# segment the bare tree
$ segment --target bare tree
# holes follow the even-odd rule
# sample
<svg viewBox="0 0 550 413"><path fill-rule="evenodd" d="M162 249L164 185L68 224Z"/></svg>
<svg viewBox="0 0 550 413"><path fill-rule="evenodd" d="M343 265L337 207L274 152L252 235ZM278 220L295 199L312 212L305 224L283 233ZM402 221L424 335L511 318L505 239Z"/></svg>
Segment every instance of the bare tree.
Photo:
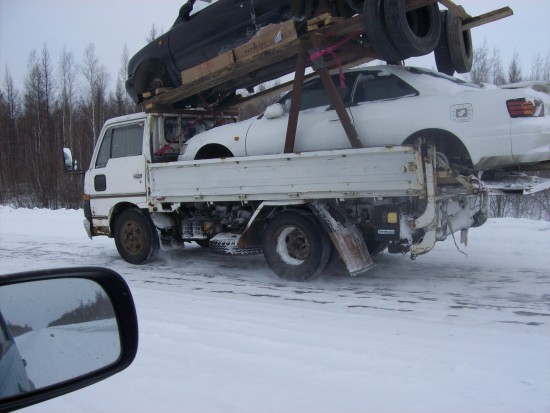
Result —
<svg viewBox="0 0 550 413"><path fill-rule="evenodd" d="M476 48L474 54L474 59L471 71L467 76L468 80L473 83L479 84L483 83L487 83L491 81L491 59L489 55L489 50L487 45L487 41L485 40L480 48Z"/></svg>
<svg viewBox="0 0 550 413"><path fill-rule="evenodd" d="M95 45L92 43L89 44L84 53L84 61L81 70L86 82L87 89L85 97L89 112L88 120L93 138L89 141L94 144L101 126L105 118L104 105L106 98L106 90L109 76L104 66L100 64L95 52Z"/></svg>
<svg viewBox="0 0 550 413"><path fill-rule="evenodd" d="M17 169L13 169L18 165L23 165L22 152L18 150L17 137L18 139L16 121L20 117L21 109L19 97L19 93L16 89L12 78L6 64L2 88L0 91L0 148L3 148L0 152L0 185L2 189L0 192L0 202L12 201L14 197L14 187L13 182L20 180Z"/></svg>
<svg viewBox="0 0 550 413"><path fill-rule="evenodd" d="M62 135L64 144L72 147L73 143L71 139L72 135L73 120L73 116L76 97L76 88L77 72L73 54L64 48L61 55L59 67L59 76L58 74L60 93L60 101L62 116Z"/></svg>
<svg viewBox="0 0 550 413"><path fill-rule="evenodd" d="M126 44L123 47L121 58L121 67L119 71L116 85L115 90L115 98L117 110L117 115L120 115L135 112L136 108L135 104L129 96L125 89L125 83L128 78L128 71L129 53Z"/></svg>
<svg viewBox="0 0 550 413"><path fill-rule="evenodd" d="M532 61L530 74L529 79L535 81L550 81L550 54L545 57L539 54L536 54Z"/></svg>
<svg viewBox="0 0 550 413"><path fill-rule="evenodd" d="M492 83L498 86L502 85L506 83L506 79L499 50L495 47L493 47L493 51L492 56L490 60L491 70L491 83Z"/></svg>
<svg viewBox="0 0 550 413"><path fill-rule="evenodd" d="M523 81L521 66L519 62L519 54L515 51L511 62L510 63L508 70L508 83L517 83Z"/></svg>
<svg viewBox="0 0 550 413"><path fill-rule="evenodd" d="M147 43L150 43L158 37L158 33L155 25L154 23L151 27L149 32L145 40L146 40Z"/></svg>

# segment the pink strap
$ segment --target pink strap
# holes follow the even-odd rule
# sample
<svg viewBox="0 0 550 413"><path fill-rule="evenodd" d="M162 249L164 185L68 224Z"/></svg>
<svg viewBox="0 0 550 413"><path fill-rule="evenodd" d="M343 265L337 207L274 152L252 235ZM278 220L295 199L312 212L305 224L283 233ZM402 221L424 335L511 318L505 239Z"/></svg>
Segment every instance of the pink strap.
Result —
<svg viewBox="0 0 550 413"><path fill-rule="evenodd" d="M349 35L345 37L340 41L333 45L324 49L319 50L310 55L311 61L314 61L322 57L327 54L330 54L336 62L339 71L340 89L346 89L345 79L342 68L341 61L335 50L339 47L348 42L362 32L358 32Z"/></svg>

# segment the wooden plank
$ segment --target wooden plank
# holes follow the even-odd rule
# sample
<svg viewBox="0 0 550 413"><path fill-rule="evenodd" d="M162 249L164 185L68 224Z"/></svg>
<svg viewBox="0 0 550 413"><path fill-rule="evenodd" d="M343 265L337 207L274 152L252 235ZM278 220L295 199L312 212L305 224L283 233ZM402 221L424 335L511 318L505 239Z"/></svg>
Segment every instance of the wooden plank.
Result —
<svg viewBox="0 0 550 413"><path fill-rule="evenodd" d="M235 57L232 49L230 50L191 68L185 70L181 72L181 81L184 86L195 81L199 81L205 77L214 76L219 72L223 71L227 67L235 63Z"/></svg>
<svg viewBox="0 0 550 413"><path fill-rule="evenodd" d="M503 8L486 13L475 17L469 18L464 20L462 26L463 30L467 30L476 27L490 23L513 15L513 10L509 7L503 7Z"/></svg>
<svg viewBox="0 0 550 413"><path fill-rule="evenodd" d="M337 17L333 16L329 13L323 13L323 14L307 21L307 30L310 31L315 30L319 28L339 22L343 21L345 19L342 17Z"/></svg>
<svg viewBox="0 0 550 413"><path fill-rule="evenodd" d="M219 66L213 71L202 71L202 75L191 80L183 79L185 85L162 94L149 96L146 102L158 105L170 105L207 90L231 81L248 76L258 78L257 84L283 76L294 71L300 38L309 41L318 36L323 39L323 47L331 46L347 36L366 32L362 13L351 18L317 29L278 45L269 44L265 48L260 45L252 49L245 44L239 48L246 51L250 48L251 53L246 53L243 59L238 59L233 63ZM475 17L471 17L451 0L407 0L407 10L412 10L438 2L459 15L464 19L464 30L475 27L506 17L512 14L511 8L504 8ZM361 63L381 58L369 44L362 46L350 43L339 48L338 52L343 66L352 67ZM329 70L337 66L331 57L327 55L327 63ZM256 44L261 39L256 38Z"/></svg>
<svg viewBox="0 0 550 413"><path fill-rule="evenodd" d="M408 12L419 8L424 7L437 2L439 0L407 0L406 5L406 11Z"/></svg>
<svg viewBox="0 0 550 413"><path fill-rule="evenodd" d="M452 1L450 0L438 0L440 4L444 5L448 9L459 16L463 19L467 19L472 17Z"/></svg>

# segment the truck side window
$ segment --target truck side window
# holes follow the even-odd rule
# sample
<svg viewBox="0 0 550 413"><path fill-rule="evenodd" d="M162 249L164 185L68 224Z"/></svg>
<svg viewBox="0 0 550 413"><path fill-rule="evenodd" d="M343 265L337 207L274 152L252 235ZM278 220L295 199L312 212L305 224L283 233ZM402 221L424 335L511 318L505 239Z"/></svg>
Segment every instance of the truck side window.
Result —
<svg viewBox="0 0 550 413"><path fill-rule="evenodd" d="M143 128L143 124L130 125L110 128L106 131L97 156L95 167L97 168L101 168L106 166L109 159L114 158L118 158L132 156L137 156L142 154Z"/></svg>
<svg viewBox="0 0 550 413"><path fill-rule="evenodd" d="M110 157L112 129L108 129L105 134L99 150L97 158L95 168L101 168L105 167Z"/></svg>
<svg viewBox="0 0 550 413"><path fill-rule="evenodd" d="M139 124L121 127L115 128L114 127L112 137L112 143L111 158L118 158L130 156L137 156L142 154L143 129L143 125Z"/></svg>

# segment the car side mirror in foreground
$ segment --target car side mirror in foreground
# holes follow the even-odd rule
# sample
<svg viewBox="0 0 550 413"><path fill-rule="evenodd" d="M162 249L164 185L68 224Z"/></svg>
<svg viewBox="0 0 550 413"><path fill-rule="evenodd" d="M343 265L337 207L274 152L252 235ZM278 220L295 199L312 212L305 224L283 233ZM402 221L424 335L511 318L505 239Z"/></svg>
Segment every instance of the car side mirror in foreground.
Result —
<svg viewBox="0 0 550 413"><path fill-rule="evenodd" d="M136 355L138 343L138 324L132 295L124 279L114 271L105 268L85 267L37 271L5 275L0 275L0 412L12 411L71 392L102 380L128 367Z"/></svg>

